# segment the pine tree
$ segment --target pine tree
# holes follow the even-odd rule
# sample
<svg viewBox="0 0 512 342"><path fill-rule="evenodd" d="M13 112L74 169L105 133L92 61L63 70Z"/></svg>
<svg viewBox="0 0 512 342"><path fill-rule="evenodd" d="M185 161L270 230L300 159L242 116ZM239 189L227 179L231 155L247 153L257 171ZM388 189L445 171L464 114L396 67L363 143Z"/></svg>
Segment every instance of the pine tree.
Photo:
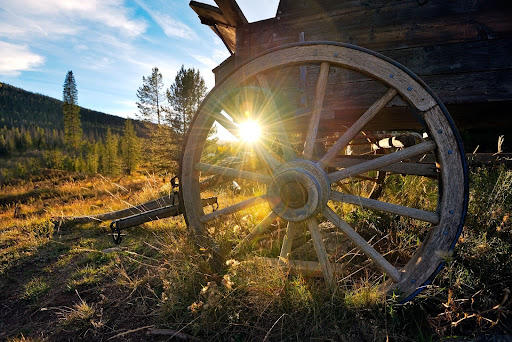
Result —
<svg viewBox="0 0 512 342"><path fill-rule="evenodd" d="M87 172L91 174L95 174L98 172L99 168L99 144L101 143L90 143L88 153L87 151L86 164Z"/></svg>
<svg viewBox="0 0 512 342"><path fill-rule="evenodd" d="M156 122L160 125L161 124L162 114L164 111L162 107L164 98L162 91L163 87L163 80L162 75L157 67L154 67L150 76L143 76L143 84L137 91L138 102L136 103L139 110L139 116L142 120L150 122Z"/></svg>
<svg viewBox="0 0 512 342"><path fill-rule="evenodd" d="M82 139L82 133L79 109L78 105L76 83L72 71L68 71L63 86L63 110L64 128L65 142L67 146L76 150L80 147Z"/></svg>
<svg viewBox="0 0 512 342"><path fill-rule="evenodd" d="M110 128L108 128L105 140L105 151L103 156L104 160L104 172L109 175L118 175L120 170L120 165L118 155L118 135L112 134Z"/></svg>
<svg viewBox="0 0 512 342"><path fill-rule="evenodd" d="M140 159L140 146L138 137L137 137L131 120L126 120L125 123L124 131L121 143L122 154L124 167L128 174L132 174L136 169L139 163Z"/></svg>
<svg viewBox="0 0 512 342"><path fill-rule="evenodd" d="M0 156L7 155L8 153L8 148L6 139L5 139L3 134L0 134Z"/></svg>
<svg viewBox="0 0 512 342"><path fill-rule="evenodd" d="M183 65L175 77L175 80L166 93L168 101L173 110L168 116L168 118L178 136L180 141L179 145L180 145L193 117L205 95L207 90L205 83L198 70L193 69L185 69Z"/></svg>

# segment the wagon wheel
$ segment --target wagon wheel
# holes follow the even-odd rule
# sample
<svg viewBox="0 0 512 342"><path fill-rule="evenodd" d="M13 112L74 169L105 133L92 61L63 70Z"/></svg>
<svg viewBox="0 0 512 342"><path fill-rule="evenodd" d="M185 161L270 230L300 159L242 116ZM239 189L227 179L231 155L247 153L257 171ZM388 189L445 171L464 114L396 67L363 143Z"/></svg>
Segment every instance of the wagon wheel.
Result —
<svg viewBox="0 0 512 342"><path fill-rule="evenodd" d="M248 229L244 238L239 239L235 250L239 251L249 245L254 237L272 230L274 221L287 223L286 234L282 240L280 256L286 258L292 255L293 235L300 231L300 227L307 226L318 262L290 260L288 265L299 268L320 270L329 286L353 286L362 281L350 276L356 273L346 258L366 265L365 276L384 291L398 293L403 300L411 299L428 284L442 267L446 257L453 248L461 230L467 206L467 172L462 145L454 124L444 106L424 83L404 67L377 53L348 44L312 42L286 46L263 54L242 66L227 77L210 92L201 105L191 125L183 151L181 166L182 198L187 224L197 236L214 238L215 229L208 229L215 220L263 204L270 208L268 215ZM233 90L258 85L263 93L276 92L268 100L272 109L263 134L267 139L252 147L258 156L259 167L234 167L215 165L205 162L205 147L208 135L215 121L235 136L240 136L237 123L244 116L233 112L236 101ZM325 154L319 156L314 153L318 135L324 97L328 88L329 70L334 68L349 69L370 77L385 86L383 93L349 128L341 132ZM403 99L422 124L429 137L418 144L375 158L348 165L338 160L344 149L357 134L395 97ZM435 186L437 198L430 210L394 203L388 203L343 193L342 182L372 170L390 171L408 177L437 176ZM275 86L269 84L267 76L283 68L305 66L319 69L310 114L291 117L286 102L280 99ZM258 194L213 212L205 212L201 205L201 191L199 179L209 174L262 184ZM361 228L348 224L345 212L339 208L351 204L368 209L373 216L388 213L390 218L406 226L407 242L417 233L414 243L403 242L399 236L389 237L393 232L387 233L385 245L376 241ZM350 241L359 253L347 253L341 256L329 246L330 242L319 227L319 220L332 223L345 238L334 242ZM425 154L430 160L429 164L417 163ZM405 251L397 252L398 244L407 244ZM273 148L269 141L280 142L280 149ZM306 121L307 129L303 131L297 122ZM296 144L295 139L303 138L303 144Z"/></svg>

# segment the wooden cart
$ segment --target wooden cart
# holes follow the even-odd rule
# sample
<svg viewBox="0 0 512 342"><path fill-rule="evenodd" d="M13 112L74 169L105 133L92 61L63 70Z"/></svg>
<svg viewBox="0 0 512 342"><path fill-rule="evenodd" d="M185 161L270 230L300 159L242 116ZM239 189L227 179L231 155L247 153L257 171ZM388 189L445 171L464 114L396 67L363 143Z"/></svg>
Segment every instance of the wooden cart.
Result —
<svg viewBox="0 0 512 342"><path fill-rule="evenodd" d="M252 229L235 250L239 251L256 236L266 233L277 219L288 223L279 258L266 260L273 264L308 271L320 270L328 284L335 287L346 264L337 263L335 252L329 252L319 227L319 218L331 222L386 275L380 279L381 288L400 294L402 299L410 299L430 283L452 251L462 229L468 202L468 170L462 140L455 123L464 130L468 146L475 149L474 137L495 139L510 127L511 119L506 111L512 99L512 11L507 1L421 1L281 0L276 17L249 24L235 0L215 0L217 7L193 1L189 4L203 23L209 26L222 40L232 55L215 69L216 85L204 100L189 130L181 164L181 198L187 222L197 235L208 235L208 225L219 218L264 202L271 208L270 213ZM406 261L392 254L394 246L384 248L362 236L332 209L343 204L351 204L371 209L374 216L381 211L396 214L395 221L415 219L426 223L417 236L417 248L409 253ZM205 163L204 149L208 134L215 121L235 136L239 135L238 125L249 117L264 123L266 140L254 149L261 160L265 161L265 169L257 171L239 165L231 167ZM421 207L422 203L402 204L379 201L377 196L355 194L343 184L352 179L380 180L392 174L433 180L437 185L438 195L435 207L428 210ZM200 179L209 174L254 181L268 185L264 193L212 212L205 212L201 203ZM292 244L302 225L307 226L318 262L291 259ZM490 148L484 138L481 149ZM487 135L477 135L484 129Z"/></svg>
<svg viewBox="0 0 512 342"><path fill-rule="evenodd" d="M412 298L429 284L449 257L461 232L468 205L468 170L462 139L456 127L461 127L471 151L480 143L482 152L491 152L487 139L493 142L510 128L511 117L508 113L512 98L512 14L508 1L380 0L281 0L276 17L249 24L235 0L215 0L217 7L192 1L190 5L204 24L209 25L225 44L232 55L215 69L216 84L204 100L190 125L182 154L179 192L134 208L94 217L75 218L75 222L94 219L111 221L115 238L119 242L121 229L150 220L182 214L200 244L225 258L259 260L288 270L323 276L328 286L350 288L366 284L397 295L404 301ZM240 143L238 154L223 158L223 148L212 148L212 128L224 129L243 141L240 127L248 120L257 120L263 128L262 138L256 143ZM247 214L243 226L229 227L233 232L222 237L223 247L216 244L216 225L240 211L264 206L266 215ZM235 201L215 197L226 180L235 180L247 189L232 194ZM384 220L390 228L379 232L373 222ZM264 241L279 242L280 249L273 252ZM281 237L278 228L282 223L287 228Z"/></svg>

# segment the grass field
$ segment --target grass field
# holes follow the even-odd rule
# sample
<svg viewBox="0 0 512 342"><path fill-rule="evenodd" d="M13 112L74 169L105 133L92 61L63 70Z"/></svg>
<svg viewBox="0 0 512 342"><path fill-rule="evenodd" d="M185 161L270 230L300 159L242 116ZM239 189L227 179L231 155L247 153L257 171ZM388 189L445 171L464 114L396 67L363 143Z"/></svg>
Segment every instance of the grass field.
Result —
<svg viewBox="0 0 512 342"><path fill-rule="evenodd" d="M145 175L108 179L101 177L85 177L50 171L37 179L1 189L0 200L0 339L15 341L61 340L170 340L297 340L427 341L455 337L497 336L512 335L512 226L509 219L512 209L512 172L499 167L472 169L469 213L463 233L453 255L448 258L447 266L428 289L411 302L403 305L382 296L363 280L355 289L330 292L321 278L306 278L256 262L246 263L231 258L225 265L215 265L208 251L196 247L181 216L145 224L130 229L119 248L112 243L107 223L57 227L52 224L51 218L57 216L92 214L122 208L154 198L170 190L161 178ZM248 221L255 221L265 215L255 210L242 212L217 224L211 232L221 246L235 240ZM282 229L260 244L260 249L269 255L278 254ZM356 227L369 220L359 208L340 208ZM410 183L410 193L429 191L428 186ZM385 200L393 201L392 192L382 194ZM388 220L370 222L378 228Z"/></svg>

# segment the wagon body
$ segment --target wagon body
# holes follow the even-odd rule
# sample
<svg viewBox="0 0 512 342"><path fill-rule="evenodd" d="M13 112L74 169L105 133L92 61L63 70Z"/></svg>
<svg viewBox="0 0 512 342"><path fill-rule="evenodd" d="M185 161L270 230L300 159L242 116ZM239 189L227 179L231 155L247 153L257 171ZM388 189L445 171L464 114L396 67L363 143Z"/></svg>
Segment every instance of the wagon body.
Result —
<svg viewBox="0 0 512 342"><path fill-rule="evenodd" d="M461 0L455 1L433 0L374 1L296 0L281 0L275 17L249 24L234 1L218 1L219 8L191 1L191 7L197 12L203 23L208 25L221 37L232 55L213 70L217 84L239 67L266 51L302 41L331 41L348 43L376 51L404 65L422 78L447 106L464 138L466 149L471 151L480 144L479 152L495 151L497 136L505 134L512 126L512 116L508 113L512 100L512 6L508 1L490 0ZM351 124L375 99L383 86L378 82L349 70L331 69L329 79L330 92L326 94L320 127L321 135L326 136ZM279 87L279 92L295 105L297 114L310 110L319 67L277 69L267 76L271 87ZM392 128L419 129L420 124L404 113L405 104L397 97L379 114L372 129L384 130Z"/></svg>

